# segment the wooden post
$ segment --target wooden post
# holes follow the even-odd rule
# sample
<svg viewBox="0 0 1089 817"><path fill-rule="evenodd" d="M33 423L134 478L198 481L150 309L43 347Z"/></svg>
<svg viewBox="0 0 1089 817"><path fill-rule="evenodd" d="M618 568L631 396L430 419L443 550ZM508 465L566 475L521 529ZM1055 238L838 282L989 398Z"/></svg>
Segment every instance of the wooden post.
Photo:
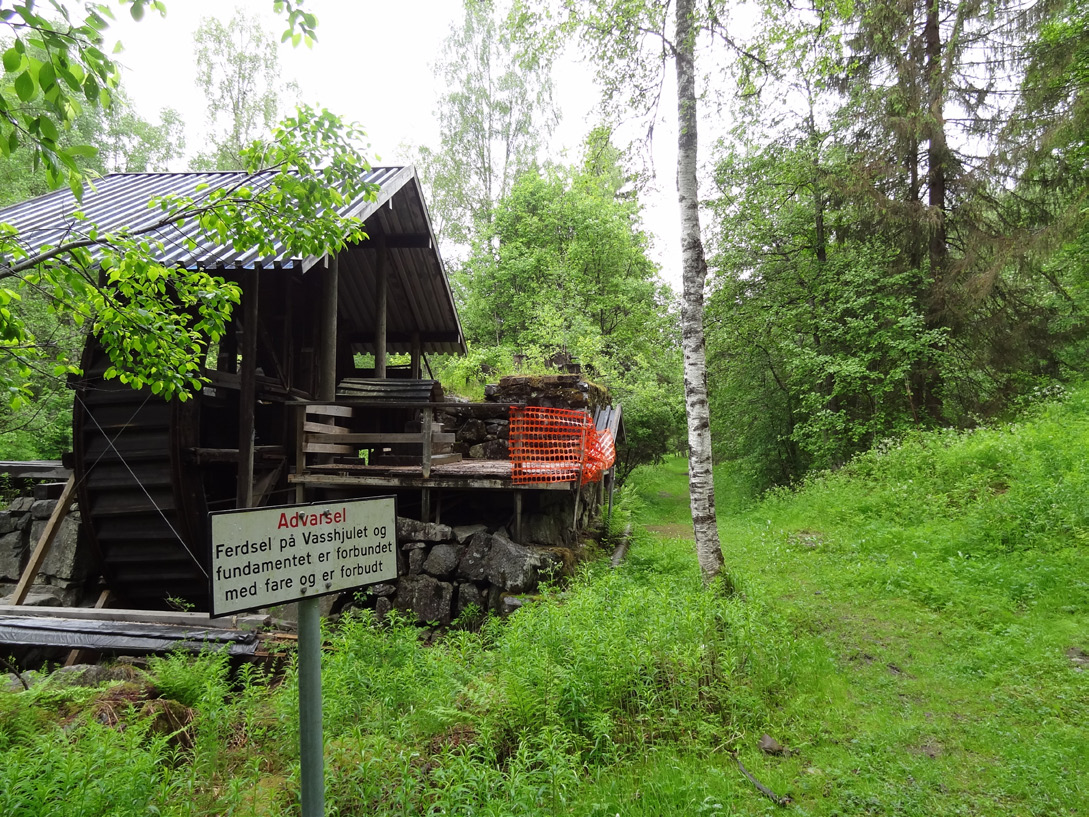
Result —
<svg viewBox="0 0 1089 817"><path fill-rule="evenodd" d="M335 400L336 379L339 266L337 256L331 256L325 275L321 306L321 327L319 360L318 399L325 401Z"/></svg>
<svg viewBox="0 0 1089 817"><path fill-rule="evenodd" d="M388 291L388 250L383 239L379 238L376 269L376 323L374 345L375 377L383 380L386 376L387 346L387 313Z"/></svg>
<svg viewBox="0 0 1089 817"><path fill-rule="evenodd" d="M415 380L421 379L421 371L422 343L419 331L412 333L411 340L410 371L410 377Z"/></svg>
<svg viewBox="0 0 1089 817"><path fill-rule="evenodd" d="M245 270L243 293L243 340L239 400L239 429L236 504L238 508L251 508L253 501L254 449L254 416L256 404L256 364L258 333L259 269Z"/></svg>
<svg viewBox="0 0 1089 817"><path fill-rule="evenodd" d="M53 542L63 520L73 500L75 493L75 475L73 474L68 480L26 566L14 591L10 604L20 606L25 599L42 564Z"/></svg>
<svg viewBox="0 0 1089 817"><path fill-rule="evenodd" d="M421 517L420 521L425 523L430 522L431 510L430 493L430 489L424 487L421 491Z"/></svg>
<svg viewBox="0 0 1089 817"><path fill-rule="evenodd" d="M421 409L422 462L423 477L425 479L429 478L432 464L432 444L433 410L430 406Z"/></svg>

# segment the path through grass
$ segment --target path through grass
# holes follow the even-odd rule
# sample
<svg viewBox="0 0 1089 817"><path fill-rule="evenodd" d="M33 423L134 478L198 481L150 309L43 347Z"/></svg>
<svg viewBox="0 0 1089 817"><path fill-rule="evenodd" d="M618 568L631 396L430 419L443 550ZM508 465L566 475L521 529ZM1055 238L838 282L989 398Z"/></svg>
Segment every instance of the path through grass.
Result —
<svg viewBox="0 0 1089 817"><path fill-rule="evenodd" d="M789 756L771 756L754 750L757 734L743 736L740 747L747 766L774 789L794 796L794 811L807 814L1008 815L1081 814L1089 807L1089 674L1084 669L1089 648L1089 563L1083 547L1087 504L1084 494L1087 425L1086 394L1019 426L961 435L920 436L885 454L869 456L840 474L815 481L800 492L776 494L744 511L721 519L723 549L748 598L762 600L787 620L794 640L824 645L831 660L818 688L805 690L806 678L766 711L768 731L791 751ZM644 517L666 547L684 520L685 463L674 459L639 482ZM739 795L725 805L738 813L759 813L758 805Z"/></svg>

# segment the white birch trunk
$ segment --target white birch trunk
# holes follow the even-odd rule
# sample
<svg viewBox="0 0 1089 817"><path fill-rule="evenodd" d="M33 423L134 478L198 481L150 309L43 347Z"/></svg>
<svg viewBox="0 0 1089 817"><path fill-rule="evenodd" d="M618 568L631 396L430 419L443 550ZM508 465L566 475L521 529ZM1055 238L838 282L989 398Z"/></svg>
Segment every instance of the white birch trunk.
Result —
<svg viewBox="0 0 1089 817"><path fill-rule="evenodd" d="M703 322L705 285L707 269L701 235L697 174L697 117L694 52L695 48L694 0L676 0L676 61L678 105L678 149L677 182L680 210L683 277L682 339L689 452L690 499L697 556L704 582L709 582L723 572L724 561L717 529L713 482L705 342ZM733 589L726 574L728 591Z"/></svg>

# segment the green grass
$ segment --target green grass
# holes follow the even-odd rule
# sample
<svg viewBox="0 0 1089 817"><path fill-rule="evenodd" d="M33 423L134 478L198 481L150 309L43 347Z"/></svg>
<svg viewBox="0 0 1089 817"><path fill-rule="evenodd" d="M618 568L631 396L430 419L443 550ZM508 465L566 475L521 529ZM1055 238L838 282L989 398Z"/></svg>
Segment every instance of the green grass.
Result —
<svg viewBox="0 0 1089 817"><path fill-rule="evenodd" d="M757 815L780 811L741 774L738 760L801 815L1049 815L1082 814L1089 799L1089 675L1076 661L1089 649L1089 565L1083 542L1089 527L1089 391L1082 390L1014 425L985 430L912 436L799 487L751 500L726 466L715 475L723 549L742 594L729 599L701 587L692 548L684 461L635 472L621 496L636 533L627 561L615 571L597 563L507 621L487 619L478 631L456 630L429 647L406 622L358 615L330 633L323 673L329 808L337 815ZM153 689L193 710L193 722L173 732L153 729L141 704L113 705L102 723L103 700L124 700L118 690L61 690L46 685L25 693L0 693L0 814L297 814L296 681L292 669L278 685L251 671L232 675L224 658L172 656L150 666ZM764 732L790 749L781 757L759 751Z"/></svg>

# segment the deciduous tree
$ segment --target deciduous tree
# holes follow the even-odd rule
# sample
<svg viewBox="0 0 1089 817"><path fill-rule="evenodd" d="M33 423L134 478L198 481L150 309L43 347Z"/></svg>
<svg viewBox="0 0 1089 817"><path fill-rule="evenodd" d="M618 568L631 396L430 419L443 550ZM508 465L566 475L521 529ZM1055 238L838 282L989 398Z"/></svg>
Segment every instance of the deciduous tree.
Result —
<svg viewBox="0 0 1089 817"><path fill-rule="evenodd" d="M716 522L704 327L704 301L707 270L700 219L698 127L699 104L697 54L701 39L738 50L725 25L727 4L716 2L697 5L693 0L638 0L564 0L551 13L523 7L521 21L546 46L558 31L578 37L586 55L594 64L608 104L654 117L662 98L666 67L672 62L677 82L677 185L681 230L681 265L683 274L682 341L688 437L690 496L697 555L705 582L721 576L726 588L732 591L732 582L725 568Z"/></svg>
<svg viewBox="0 0 1089 817"><path fill-rule="evenodd" d="M429 204L440 239L468 247L479 225L489 225L496 202L510 191L517 177L536 165L538 152L556 124L549 57L519 47L511 36L502 7L493 0L464 0L464 16L461 24L451 29L435 71L447 86L439 102L440 143L436 149L421 147L421 169L431 189Z"/></svg>
<svg viewBox="0 0 1089 817"><path fill-rule="evenodd" d="M91 328L105 347L112 364L105 374L169 397L185 398L200 382L200 361L207 343L221 336L238 293L237 288L204 271L164 267L152 229L136 233L121 231L108 234L82 218L67 240L55 247L31 249L12 228L0 224L0 392L13 405L29 398L29 372L51 361L58 375L74 370L73 363L38 343L17 305L27 289L42 293L54 309ZM243 157L253 176L228 189L202 192L199 200L176 196L148 203L162 213L159 225L194 225L241 250L265 252L281 241L292 255L324 255L362 237L359 220L339 217L337 206L375 191L364 180L367 163L359 153L361 131L329 113L304 107L277 128L268 142L247 149ZM0 23L8 28L15 41L2 55L6 78L11 78L14 97L0 85L0 149L7 154L25 145L46 168L51 184L67 181L78 198L82 193L84 174L76 160L95 153L89 146L64 147L59 138L86 106L108 107L118 83L118 67L100 50L111 10L104 4L89 4L78 18L60 3L53 4L57 20L38 13L33 3L21 2L0 10ZM273 5L288 16L289 27L284 36L296 42L311 41L316 20L295 3L279 0ZM147 8L165 10L159 0L131 0L126 4L138 20Z"/></svg>
<svg viewBox="0 0 1089 817"><path fill-rule="evenodd" d="M203 18L195 34L197 74L196 82L205 97L209 119L208 141L209 149L198 154L192 164L195 169L244 170L243 151L255 140L266 135L282 113L284 95L298 88L281 80L277 41L262 26L258 18L238 9L227 23L215 18Z"/></svg>

